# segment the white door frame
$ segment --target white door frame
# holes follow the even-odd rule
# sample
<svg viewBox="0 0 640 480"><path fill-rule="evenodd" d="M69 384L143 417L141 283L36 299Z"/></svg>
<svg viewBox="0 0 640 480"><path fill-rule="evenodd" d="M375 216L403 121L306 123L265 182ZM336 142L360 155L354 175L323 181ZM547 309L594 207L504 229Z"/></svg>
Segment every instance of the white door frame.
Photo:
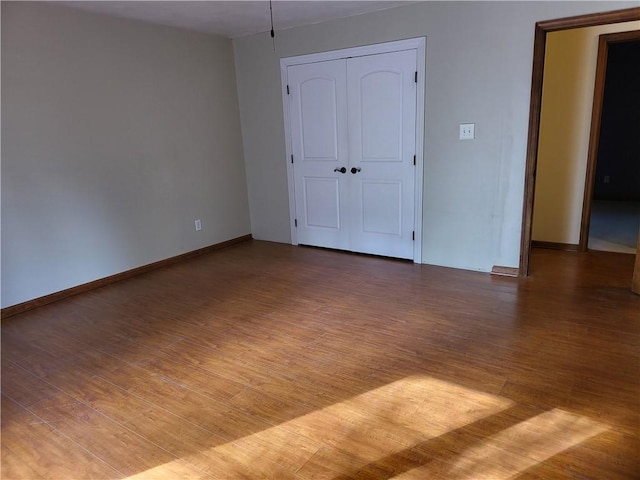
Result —
<svg viewBox="0 0 640 480"><path fill-rule="evenodd" d="M294 176L292 158L292 140L290 124L289 105L287 90L287 67L295 65L384 53L406 50L416 50L418 75L417 81L415 149L416 156L414 201L415 205L415 216L414 220L415 230L414 252L413 259L414 263L422 263L423 180L425 85L425 63L426 41L425 36L409 39L324 52L283 58L280 61L285 137L288 190L290 216L291 242L294 246L298 244L295 222L296 217L295 204Z"/></svg>

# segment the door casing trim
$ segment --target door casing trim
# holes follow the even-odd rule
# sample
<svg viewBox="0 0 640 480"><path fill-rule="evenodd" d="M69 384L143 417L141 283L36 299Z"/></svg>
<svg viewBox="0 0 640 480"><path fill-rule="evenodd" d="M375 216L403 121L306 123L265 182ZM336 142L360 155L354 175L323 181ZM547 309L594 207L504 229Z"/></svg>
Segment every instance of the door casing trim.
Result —
<svg viewBox="0 0 640 480"><path fill-rule="evenodd" d="M539 136L546 41L547 33L555 31L640 20L640 7L582 15L539 22L535 24L531 91L529 115L528 138L526 156L524 185L522 222L519 267L519 276L529 276L532 233L532 225Z"/></svg>
<svg viewBox="0 0 640 480"><path fill-rule="evenodd" d="M287 90L287 67L296 65L370 55L408 50L416 50L418 78L417 77L415 151L416 157L414 195L414 223L415 235L413 255L413 263L422 263L423 191L424 177L424 132L425 96L426 77L425 69L426 37L415 38L316 53L282 58L280 62L281 82L285 136L285 142L290 223L292 245L298 244L295 222L296 217L295 204L294 174L293 170L294 166L291 162L292 150L292 138L290 124L289 104Z"/></svg>

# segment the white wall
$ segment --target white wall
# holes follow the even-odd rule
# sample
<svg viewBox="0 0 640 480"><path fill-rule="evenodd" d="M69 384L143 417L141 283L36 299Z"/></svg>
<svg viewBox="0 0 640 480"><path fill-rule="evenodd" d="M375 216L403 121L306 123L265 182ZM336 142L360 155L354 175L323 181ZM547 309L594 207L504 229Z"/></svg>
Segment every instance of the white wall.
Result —
<svg viewBox="0 0 640 480"><path fill-rule="evenodd" d="M640 29L640 21L575 29L548 33L546 46L538 157L532 231L533 240L577 245L579 241L586 174L599 36L603 34Z"/></svg>
<svg viewBox="0 0 640 480"><path fill-rule="evenodd" d="M232 46L228 39L115 18L99 16L56 5L26 2L2 2L2 308L159 260L250 233L250 229ZM194 231L194 219L202 219L203 231Z"/></svg>
<svg viewBox="0 0 640 480"><path fill-rule="evenodd" d="M279 58L414 37L426 36L425 162L424 183L423 262L432 264L486 271L497 265L518 266L532 61L534 26L536 21L636 6L637 2L434 2L430 1L319 24L276 32L276 53L267 33L236 39L234 45L252 228L254 238L290 243L284 130L280 84ZM476 141L458 141L458 124L476 122ZM274 15L277 24L277 6L275 2Z"/></svg>

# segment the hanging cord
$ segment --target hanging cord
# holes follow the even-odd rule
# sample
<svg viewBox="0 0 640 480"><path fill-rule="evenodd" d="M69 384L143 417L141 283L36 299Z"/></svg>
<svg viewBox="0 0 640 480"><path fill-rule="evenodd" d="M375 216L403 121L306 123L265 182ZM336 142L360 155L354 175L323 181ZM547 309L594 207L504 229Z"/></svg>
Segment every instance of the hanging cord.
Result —
<svg viewBox="0 0 640 480"><path fill-rule="evenodd" d="M275 40L275 35L273 23L273 21L272 0L269 0L270 14L271 26L270 35L272 39L274 52L276 51Z"/></svg>

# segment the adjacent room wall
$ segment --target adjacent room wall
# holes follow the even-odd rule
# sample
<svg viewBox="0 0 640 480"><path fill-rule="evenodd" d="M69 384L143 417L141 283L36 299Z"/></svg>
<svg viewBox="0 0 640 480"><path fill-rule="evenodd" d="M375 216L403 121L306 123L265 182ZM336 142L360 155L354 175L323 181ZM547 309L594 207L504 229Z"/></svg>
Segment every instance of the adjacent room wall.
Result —
<svg viewBox="0 0 640 480"><path fill-rule="evenodd" d="M279 58L422 36L426 36L426 66L423 255L425 263L476 270L489 271L493 265L517 267L519 262L525 160L530 96L534 26L537 21L637 6L637 2L435 2L429 1L329 22L281 31L277 30L277 2L273 4L276 26L275 53L268 33L235 39L234 46L253 237L280 242L290 242L285 147L279 65ZM476 123L476 141L458 141L459 123Z"/></svg>
<svg viewBox="0 0 640 480"><path fill-rule="evenodd" d="M88 13L58 5L27 2L2 2L2 308L150 263L250 233L250 229L232 46L229 39ZM194 230L194 219L202 219L202 232Z"/></svg>
<svg viewBox="0 0 640 480"><path fill-rule="evenodd" d="M640 29L640 21L552 32L547 35L537 170L532 232L532 240L576 245L579 241L586 172L599 36L603 34Z"/></svg>

